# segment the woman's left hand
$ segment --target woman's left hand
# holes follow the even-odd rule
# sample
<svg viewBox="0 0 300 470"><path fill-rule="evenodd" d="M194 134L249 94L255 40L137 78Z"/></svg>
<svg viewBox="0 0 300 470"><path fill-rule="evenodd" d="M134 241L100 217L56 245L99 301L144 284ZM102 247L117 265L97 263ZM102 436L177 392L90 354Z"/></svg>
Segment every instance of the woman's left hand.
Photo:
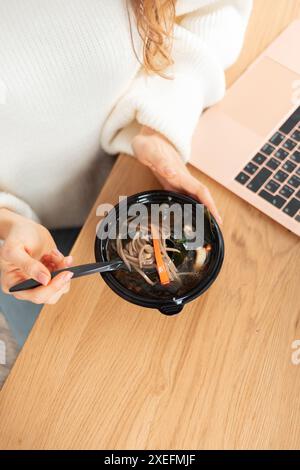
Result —
<svg viewBox="0 0 300 470"><path fill-rule="evenodd" d="M191 174L178 153L171 143L162 135L155 131L147 127L143 127L140 133L132 140L132 147L134 152L139 161L150 168L162 185L165 190L181 191L189 194L197 199L207 207L214 216L219 224L223 224L215 203L210 193L209 189Z"/></svg>

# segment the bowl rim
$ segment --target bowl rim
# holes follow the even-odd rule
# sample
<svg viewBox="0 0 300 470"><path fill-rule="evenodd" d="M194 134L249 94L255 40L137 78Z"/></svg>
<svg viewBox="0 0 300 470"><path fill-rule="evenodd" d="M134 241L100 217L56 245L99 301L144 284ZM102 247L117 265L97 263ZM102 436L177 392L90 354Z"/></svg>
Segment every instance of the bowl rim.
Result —
<svg viewBox="0 0 300 470"><path fill-rule="evenodd" d="M180 296L171 298L163 299L147 298L140 296L124 286L113 276L113 273L100 273L103 279L110 288L117 294L126 300L134 304L148 308L156 308L172 306L180 307L200 296L207 290L216 279L221 269L223 263L225 252L224 239L221 231L212 213L211 216L216 232L216 236L218 240L219 250L212 270L209 276L193 288ZM147 197L158 196L161 194L177 199L181 199L181 202L188 202L194 204L201 204L191 196L177 192L162 190L149 190L133 194L127 198L127 202L128 206L136 202L136 200L142 197ZM102 251L101 244L104 242L98 236L97 230L94 247L94 252L96 261L106 261L105 257L102 257ZM119 209L119 202L113 207L118 215ZM109 214L102 220L98 229L99 230Z"/></svg>

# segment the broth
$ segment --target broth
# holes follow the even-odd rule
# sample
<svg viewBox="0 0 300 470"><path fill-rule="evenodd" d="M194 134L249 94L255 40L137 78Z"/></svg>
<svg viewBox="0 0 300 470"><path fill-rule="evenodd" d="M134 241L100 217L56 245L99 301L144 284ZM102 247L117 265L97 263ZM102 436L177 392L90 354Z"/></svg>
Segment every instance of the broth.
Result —
<svg viewBox="0 0 300 470"><path fill-rule="evenodd" d="M121 257L129 269L119 270L111 274L115 277L120 284L137 295L153 299L157 298L168 299L182 296L197 286L202 279L206 276L210 263L211 258L214 253L214 240L212 223L209 213L205 212L205 225L204 229L205 241L203 246L193 250L189 250L185 249L186 241L184 237L180 240L175 239L172 229L172 219L170 236L167 238L160 236L160 246L165 265L169 274L170 282L166 284L162 284L158 272L156 260L153 248L153 240L151 234L151 221L149 217L147 227L144 227L147 237L143 239L138 232L134 238L127 237L125 239L109 240L107 250L108 259L113 259ZM158 229L161 235L163 232L161 225L155 229Z"/></svg>

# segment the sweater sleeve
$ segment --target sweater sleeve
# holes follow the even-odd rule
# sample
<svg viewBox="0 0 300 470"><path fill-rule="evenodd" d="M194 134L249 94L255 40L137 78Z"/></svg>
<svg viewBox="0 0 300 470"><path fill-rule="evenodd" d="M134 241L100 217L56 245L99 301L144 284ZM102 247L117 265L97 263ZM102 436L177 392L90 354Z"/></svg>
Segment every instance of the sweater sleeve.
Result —
<svg viewBox="0 0 300 470"><path fill-rule="evenodd" d="M113 154L122 152L132 155L131 141L143 124L165 135L173 144L185 161L189 159L193 132L203 109L214 104L222 98L226 89L224 70L236 61L241 50L246 29L252 6L252 0L178 0L176 11L177 19L174 31L174 38L172 54L174 64L166 70L166 74L173 78L167 79L157 75L150 75L140 69L127 90L116 103L105 121L101 134L101 142L104 150Z"/></svg>
<svg viewBox="0 0 300 470"><path fill-rule="evenodd" d="M3 192L0 191L0 208L5 208L17 213L25 217L33 220L38 222L39 221L38 217L29 205L21 199L9 193Z"/></svg>

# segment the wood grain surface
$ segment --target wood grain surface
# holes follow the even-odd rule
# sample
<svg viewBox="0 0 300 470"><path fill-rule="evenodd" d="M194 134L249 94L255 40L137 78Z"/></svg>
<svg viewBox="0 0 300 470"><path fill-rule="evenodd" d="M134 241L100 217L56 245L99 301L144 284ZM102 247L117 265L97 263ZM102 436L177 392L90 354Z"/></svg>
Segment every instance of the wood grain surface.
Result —
<svg viewBox="0 0 300 470"><path fill-rule="evenodd" d="M162 316L158 311L145 309L127 303L111 292L98 275L72 281L71 293L56 305L43 309L0 395L0 449L11 449L294 449L300 447L300 366L292 365L292 341L300 338L299 240L292 234L196 170L191 171L210 186L224 219L224 235L226 246L225 263L218 280L206 294L186 307L180 315L173 317ZM73 249L76 264L93 260L93 248L97 219L96 208L100 202L116 202L119 196L159 186L152 174L128 156L120 156ZM228 83L232 82L290 21L300 16L300 0L256 0L245 46L238 63L227 72Z"/></svg>

